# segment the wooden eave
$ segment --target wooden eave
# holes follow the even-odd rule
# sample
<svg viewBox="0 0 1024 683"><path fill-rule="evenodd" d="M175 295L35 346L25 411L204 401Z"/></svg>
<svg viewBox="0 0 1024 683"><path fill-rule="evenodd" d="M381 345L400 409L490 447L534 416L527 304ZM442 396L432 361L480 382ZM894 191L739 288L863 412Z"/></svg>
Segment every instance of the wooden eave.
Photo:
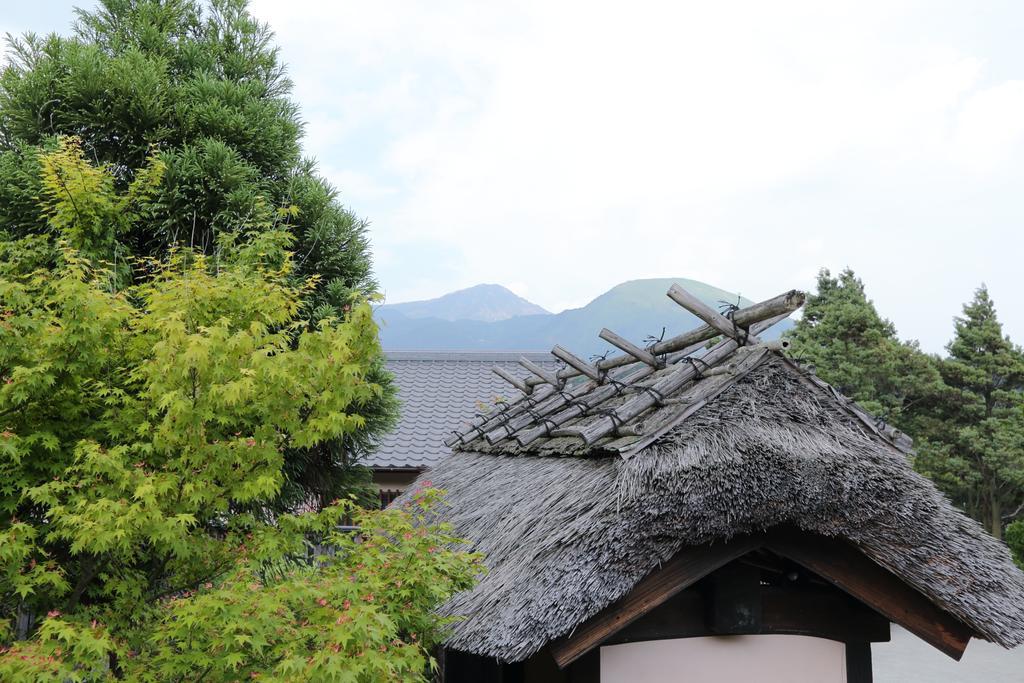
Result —
<svg viewBox="0 0 1024 683"><path fill-rule="evenodd" d="M959 661L974 631L963 622L934 604L925 596L845 542L795 530L777 529L766 533L737 537L727 542L686 548L638 583L630 593L574 628L570 634L552 642L548 648L559 667L563 668L582 657L682 591L730 562L762 548L799 565L930 644L954 659Z"/></svg>

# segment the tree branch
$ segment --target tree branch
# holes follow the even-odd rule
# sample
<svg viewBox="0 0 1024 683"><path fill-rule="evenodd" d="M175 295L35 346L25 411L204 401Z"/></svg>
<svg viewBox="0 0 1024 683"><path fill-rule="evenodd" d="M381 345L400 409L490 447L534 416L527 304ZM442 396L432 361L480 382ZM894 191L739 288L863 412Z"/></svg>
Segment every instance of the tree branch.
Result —
<svg viewBox="0 0 1024 683"><path fill-rule="evenodd" d="M1015 519L1024 509L1024 502L1022 502L1012 513L1002 516L1002 521L1011 521Z"/></svg>
<svg viewBox="0 0 1024 683"><path fill-rule="evenodd" d="M91 555L82 562L83 572L76 585L66 604L65 611L70 612L74 610L91 581L97 575L99 568L99 559Z"/></svg>

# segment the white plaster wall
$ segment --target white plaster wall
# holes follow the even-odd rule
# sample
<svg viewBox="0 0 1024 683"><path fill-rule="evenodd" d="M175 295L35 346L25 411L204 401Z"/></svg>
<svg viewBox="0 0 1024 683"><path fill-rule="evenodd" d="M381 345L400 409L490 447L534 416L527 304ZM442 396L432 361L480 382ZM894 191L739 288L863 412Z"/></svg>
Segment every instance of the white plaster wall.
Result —
<svg viewBox="0 0 1024 683"><path fill-rule="evenodd" d="M760 683L846 683L845 647L843 643L813 637L782 635L749 635L690 638L640 642L600 647L601 683L720 683L756 681Z"/></svg>

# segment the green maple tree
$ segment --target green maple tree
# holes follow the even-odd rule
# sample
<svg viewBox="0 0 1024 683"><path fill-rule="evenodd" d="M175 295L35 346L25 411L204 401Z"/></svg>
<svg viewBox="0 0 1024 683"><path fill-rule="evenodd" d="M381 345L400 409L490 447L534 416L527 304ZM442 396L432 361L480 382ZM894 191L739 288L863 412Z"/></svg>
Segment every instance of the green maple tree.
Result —
<svg viewBox="0 0 1024 683"><path fill-rule="evenodd" d="M325 318L311 326L304 314L306 297L318 282L294 277L293 234L266 225L236 241L223 236L218 257L182 247L161 258L123 259L118 266L132 274L123 278L101 259L105 246L117 242L134 219L130 210L160 185L162 161L153 156L121 193L110 169L85 163L78 142L65 139L54 152L40 156L42 214L47 217L48 231L0 242L0 680L11 681L61 680L224 681L260 676L267 680L422 680L445 624L433 610L447 596L472 584L480 558L458 550L447 529L425 521L437 493L423 490L409 509L366 512L347 500L304 514L283 514L275 505L287 480L288 453L336 441L365 426L358 408L384 391L372 375L380 344L368 302L356 300L342 318ZM363 527L357 539L336 529L346 516ZM333 552L310 557L322 545Z"/></svg>

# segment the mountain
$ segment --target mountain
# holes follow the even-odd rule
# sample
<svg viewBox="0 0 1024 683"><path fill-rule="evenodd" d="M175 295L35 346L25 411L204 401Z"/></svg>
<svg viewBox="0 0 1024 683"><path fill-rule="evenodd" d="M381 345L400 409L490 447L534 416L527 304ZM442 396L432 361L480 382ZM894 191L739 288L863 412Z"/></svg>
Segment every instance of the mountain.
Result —
<svg viewBox="0 0 1024 683"><path fill-rule="evenodd" d="M490 322L528 315L551 315L545 309L518 296L506 288L495 284L482 284L456 291L434 299L385 305L378 308L378 316L384 319L396 314L405 318L414 319L434 318L446 321L468 320Z"/></svg>
<svg viewBox="0 0 1024 683"><path fill-rule="evenodd" d="M397 304L378 308L376 316L381 325L381 339L385 350L478 350L548 351L557 343L582 357L618 351L596 336L604 326L635 343L644 344L646 339L673 336L702 324L698 319L670 300L665 294L672 283L677 283L717 310L726 302L737 303L737 295L701 282L682 278L634 280L617 285L581 308L567 310L557 314L546 313L516 316L498 320L446 319L437 316L419 317L410 316ZM776 338L793 323L786 320L762 336L768 339ZM427 307L446 298L415 303ZM751 301L741 298L738 305L747 306ZM533 305L508 292L512 296L526 304Z"/></svg>

